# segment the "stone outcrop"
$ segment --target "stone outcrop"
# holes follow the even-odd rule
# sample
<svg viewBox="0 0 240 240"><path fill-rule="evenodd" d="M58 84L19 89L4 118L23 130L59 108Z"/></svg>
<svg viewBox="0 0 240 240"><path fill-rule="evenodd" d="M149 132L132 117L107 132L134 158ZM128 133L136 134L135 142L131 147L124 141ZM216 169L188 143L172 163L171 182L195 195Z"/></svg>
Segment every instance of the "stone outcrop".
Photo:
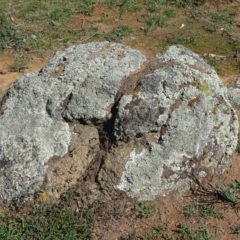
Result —
<svg viewBox="0 0 240 240"><path fill-rule="evenodd" d="M48 161L53 158L62 157L67 154L72 145L75 145L74 140L76 132L71 130L70 126L67 121L71 121L76 120L90 124L95 121L103 121L111 117L111 107L114 103L114 99L121 85L121 81L132 72L140 68L146 58L138 51L133 50L126 46L119 44L113 44L106 42L100 43L88 44L71 47L61 52L57 52L44 68L37 72L23 76L12 85L4 97L1 104L0 131L0 200L13 199L22 196L28 196L39 190L45 179L48 166ZM71 159L74 165L85 165L86 160L81 159L86 155L88 158L87 149L79 151L78 159ZM50 184L52 188L63 187L57 183L56 185ZM50 169L56 170L52 165ZM68 171L60 169L60 172ZM86 170L82 169L81 173Z"/></svg>
<svg viewBox="0 0 240 240"><path fill-rule="evenodd" d="M236 114L225 97L226 90L213 69L195 54L181 46L173 46L155 57L167 64L141 79L139 86L133 94L125 95L120 100L114 126L114 134L117 140L127 142L117 148L110 154L106 165L111 167L102 168L109 173L104 173L105 177L115 171L117 178L114 182L117 189L124 191L131 197L135 197L141 200L153 199L156 195L163 194L173 190L184 190L189 189L190 175L193 174L199 180L207 176L212 176L220 164L222 167L226 161L226 156L231 154L235 149L237 141L238 124ZM115 169L116 158L120 169L119 174ZM110 182L107 176L106 183ZM102 182L105 179L103 175Z"/></svg>
<svg viewBox="0 0 240 240"><path fill-rule="evenodd" d="M50 191L56 188L61 192L74 185L91 163L102 151L103 163L97 177L102 190L111 195L123 190L128 196L143 200L153 199L158 195L163 195L173 190L182 191L188 189L191 181L190 175L193 175L200 180L213 175L219 167L224 168L229 162L229 157L235 149L237 143L238 125L236 113L226 97L227 91L219 79L213 68L204 62L198 55L179 45L168 48L154 59L148 60L139 52L124 45L106 42L99 42L70 47L64 51L57 52L44 68L37 72L23 76L13 84L3 98L1 103L0 128L0 201L22 197L29 198L38 190ZM112 143L106 148L106 142Z"/></svg>

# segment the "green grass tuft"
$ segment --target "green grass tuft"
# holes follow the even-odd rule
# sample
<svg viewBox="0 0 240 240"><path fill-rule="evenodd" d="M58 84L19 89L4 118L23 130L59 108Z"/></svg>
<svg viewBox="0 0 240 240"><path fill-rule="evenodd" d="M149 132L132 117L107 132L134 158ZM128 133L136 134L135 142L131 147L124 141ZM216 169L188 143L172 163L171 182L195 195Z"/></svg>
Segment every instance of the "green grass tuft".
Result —
<svg viewBox="0 0 240 240"><path fill-rule="evenodd" d="M151 205L146 203L147 202L141 202L135 205L135 209L139 212L141 217L147 218L155 214L156 209L154 208L156 208L155 205Z"/></svg>
<svg viewBox="0 0 240 240"><path fill-rule="evenodd" d="M179 230L177 230L179 234L178 239L193 240L214 240L214 238L213 238L208 230L204 228L201 228L197 230L194 230L188 227L183 223L184 224L179 224L178 229Z"/></svg>
<svg viewBox="0 0 240 240"><path fill-rule="evenodd" d="M198 217L201 219L208 219L212 217L218 219L223 219L223 213L217 211L216 206L212 204L210 205L201 205L195 204L197 205L189 205L184 208L184 214L189 217Z"/></svg>
<svg viewBox="0 0 240 240"><path fill-rule="evenodd" d="M199 6L204 4L205 2L206 4L206 0L170 0L169 3L170 1L172 5L173 4L179 7L185 8L190 7Z"/></svg>
<svg viewBox="0 0 240 240"><path fill-rule="evenodd" d="M114 0L107 0L106 3L105 3L108 8L112 9L118 7L120 12L120 15L124 13L125 12L136 12L140 10L141 9L138 3L140 1L134 0L122 0L118 1Z"/></svg>
<svg viewBox="0 0 240 240"><path fill-rule="evenodd" d="M167 19L165 16L161 15L157 15L147 14L148 15L144 15L144 17L146 24L145 32L147 33L147 32L155 30L158 27L166 27L168 26Z"/></svg>
<svg viewBox="0 0 240 240"><path fill-rule="evenodd" d="M211 21L213 22L220 23L233 24L235 22L234 17L235 17L237 13L236 10L232 9L225 9L225 10L217 12L213 11L209 13L210 15Z"/></svg>
<svg viewBox="0 0 240 240"><path fill-rule="evenodd" d="M240 234L240 225L237 225L234 229L233 233L236 234Z"/></svg>
<svg viewBox="0 0 240 240"><path fill-rule="evenodd" d="M128 36L132 33L133 33L132 27L131 29L129 26L125 25L120 25L117 27L112 31L106 35L106 38L111 41L118 41L122 39L124 37Z"/></svg>
<svg viewBox="0 0 240 240"><path fill-rule="evenodd" d="M63 240L86 240L91 239L94 222L93 219L93 214L89 211L84 211L76 213L73 213L66 209L59 209L56 207L39 206L34 208L27 214L19 216L0 215L0 239L19 240L43 240L41 239L50 240L54 239Z"/></svg>
<svg viewBox="0 0 240 240"><path fill-rule="evenodd" d="M144 0L144 4L146 5L148 11L152 12L156 12L160 10L162 7L162 6L167 4L167 1L165 0Z"/></svg>
<svg viewBox="0 0 240 240"><path fill-rule="evenodd" d="M165 7L161 9L160 13L156 14L154 13L153 15L152 13L143 15L143 17L145 21L146 25L145 30L146 34L147 32L155 30L158 27L165 27L169 26L168 21L171 17L172 18L176 17L177 14L174 8L166 7Z"/></svg>
<svg viewBox="0 0 240 240"><path fill-rule="evenodd" d="M81 13L87 16L91 16L93 14L94 6L93 4L95 4L96 0L82 0L81 2L80 0L77 6L77 12L80 13Z"/></svg>
<svg viewBox="0 0 240 240"><path fill-rule="evenodd" d="M179 33L172 36L170 36L164 39L163 42L166 45L180 44L183 45L196 45L199 41L201 37L198 35L191 35L183 33Z"/></svg>
<svg viewBox="0 0 240 240"><path fill-rule="evenodd" d="M47 15L49 16L47 16L50 21L54 21L63 22L69 20L69 17L72 15L73 11L73 10L67 7L64 7L60 8L58 7L54 9Z"/></svg>
<svg viewBox="0 0 240 240"><path fill-rule="evenodd" d="M147 232L145 235L146 238L149 239L153 239L160 236L163 233L164 229L161 225L154 225L156 226L152 227L152 230Z"/></svg>
<svg viewBox="0 0 240 240"><path fill-rule="evenodd" d="M15 48L13 49L18 50L22 47L23 41L23 37L19 31L11 24L9 20L4 14L0 12L0 50L2 50L10 47L11 48Z"/></svg>

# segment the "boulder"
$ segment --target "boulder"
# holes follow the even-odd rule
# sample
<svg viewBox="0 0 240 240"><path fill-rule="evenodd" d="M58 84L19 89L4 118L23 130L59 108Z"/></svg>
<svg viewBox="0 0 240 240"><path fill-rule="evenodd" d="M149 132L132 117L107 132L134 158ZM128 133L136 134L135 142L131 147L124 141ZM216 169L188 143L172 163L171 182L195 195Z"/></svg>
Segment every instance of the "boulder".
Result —
<svg viewBox="0 0 240 240"><path fill-rule="evenodd" d="M111 197L123 191L130 197L140 200L149 200L174 190L183 191L190 188L191 174L200 180L215 174L219 168L225 169L230 161L229 157L236 148L238 129L237 115L226 97L227 91L219 79L215 71L196 54L180 45L170 47L152 59L148 59L139 52L121 44L105 42L98 42L74 46L56 53L41 70L21 77L11 86L1 101L0 114L0 202L23 197L30 198L39 190L50 192L56 189L59 194L75 184L94 160L101 156L101 169L96 171L98 183L103 191Z"/></svg>
<svg viewBox="0 0 240 240"><path fill-rule="evenodd" d="M115 120L113 133L119 145L110 153L109 153L98 179L108 191L116 188L139 200L152 200L158 195L164 195L173 190L183 191L189 189L190 183L193 177L200 181L206 177L212 177L218 169L223 169L228 162L228 156L232 154L237 144L238 122L236 114L225 96L227 92L213 68L204 62L200 57L184 47L179 45L170 47L156 56L156 60L162 61L165 65L141 79L135 91L122 97L119 103ZM107 186L113 181L113 186Z"/></svg>
<svg viewBox="0 0 240 240"><path fill-rule="evenodd" d="M54 178L56 174L60 175L58 179L64 179L73 178L72 173L68 173L67 169L74 165L79 178L93 157L89 155L89 151L92 147L90 142L92 138L98 146L97 130L93 129L87 134L88 130L75 130L79 127L70 126L69 121L79 121L83 123L101 122L111 117L111 107L114 103L116 95L124 78L141 67L146 59L139 51L133 50L124 45L106 42L99 42L70 47L64 51L57 52L44 68L37 72L25 75L16 81L10 88L2 99L0 111L0 201L22 197L26 198L38 191L43 183L45 189L53 188L66 189L64 186L70 187L70 184L57 182ZM78 155L66 160L66 155L75 148ZM48 168L53 171L46 175ZM64 156L65 160L56 160ZM52 167L47 167L50 160ZM59 168L58 174L54 171ZM66 163L70 165L65 167ZM82 141L77 143L74 141Z"/></svg>

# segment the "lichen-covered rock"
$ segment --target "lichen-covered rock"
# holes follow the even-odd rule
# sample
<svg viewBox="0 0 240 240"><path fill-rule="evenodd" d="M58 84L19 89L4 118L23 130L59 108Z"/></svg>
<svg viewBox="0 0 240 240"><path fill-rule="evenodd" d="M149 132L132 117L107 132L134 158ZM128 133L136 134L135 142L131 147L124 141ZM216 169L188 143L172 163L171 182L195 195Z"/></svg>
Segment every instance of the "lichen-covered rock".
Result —
<svg viewBox="0 0 240 240"><path fill-rule="evenodd" d="M54 71L61 72L59 77L64 78L69 86L69 79L73 85L68 104L63 114L64 117L70 121L78 119L86 122L104 119L111 117L110 107L114 103L115 97L122 83L123 78L127 76L132 72L140 68L143 63L146 59L141 53L126 46L121 44L111 44L107 42L103 42L99 43L86 45L88 47L72 47L63 52L56 54L51 60L47 66L47 69L44 68L42 72L47 75ZM55 103L51 105L51 111L53 111ZM54 68L48 68L50 64Z"/></svg>
<svg viewBox="0 0 240 240"><path fill-rule="evenodd" d="M48 161L53 158L63 157L74 144L74 133L65 120L71 121L78 120L89 123L97 121L101 122L111 117L111 107L114 103L116 94L122 83L122 80L132 72L138 70L146 59L139 51L133 50L124 45L106 42L99 42L70 47L64 51L57 52L44 68L37 72L23 76L14 83L5 95L1 103L0 115L0 201L9 200L23 196L28 197L38 190L44 181L48 167ZM81 157L71 158L68 162L81 161L75 164L79 172L83 172L86 166L82 168L78 165L87 165L93 157L89 155L87 150L90 145L83 150L84 146L79 146ZM67 179L68 175L67 170L62 178ZM55 161L60 169L59 161ZM81 158L89 158L85 161ZM52 165L51 169L57 169Z"/></svg>
<svg viewBox="0 0 240 240"><path fill-rule="evenodd" d="M222 169L237 145L238 122L235 112L226 98L226 90L214 70L197 55L179 45L168 48L153 60L148 60L139 52L124 45L106 42L99 42L70 47L64 51L57 52L44 68L39 71L23 76L12 85L1 101L0 118L0 202L21 197L28 198L40 189L50 193L54 188L60 193L75 184L89 166L90 162L101 157L101 169L97 169L99 183L104 191L112 196L120 190L125 192L131 197L135 197L141 200L153 199L156 195L163 195L173 190L181 190L189 189L190 173L200 180L213 174L220 164Z"/></svg>
<svg viewBox="0 0 240 240"><path fill-rule="evenodd" d="M58 119L54 119L48 115L46 110L47 98L46 90L47 86L44 87L43 79L36 73L32 73L24 76L14 83L6 94L2 103L0 121L0 200L7 200L30 195L35 192L43 181L47 167L47 161L54 156L62 156L67 152L71 137L68 124Z"/></svg>
<svg viewBox="0 0 240 240"><path fill-rule="evenodd" d="M157 55L157 59L167 63L164 67L158 69L144 77L133 93L122 97L119 103L114 126L114 135L117 140L126 142L111 153L99 177L103 185L109 174L112 180L115 176L114 184L117 189L124 191L131 197L135 197L141 200L149 200L160 194L165 194L172 190L184 190L189 189L190 175L194 174L197 179L212 175L217 168L227 163L227 157L232 154L235 149L237 142L238 125L237 116L225 96L226 90L214 70L197 55L182 46L178 45L170 47L161 54ZM129 140L132 144L129 150Z"/></svg>
<svg viewBox="0 0 240 240"><path fill-rule="evenodd" d="M213 68L213 67L208 64L201 58L200 58L198 54L194 53L190 50L186 48L185 48L181 45L175 45L172 47L166 48L164 51L156 55L156 59L158 59L164 62L171 62L185 64L190 67L192 67L196 69L205 71L209 73L213 73L215 72Z"/></svg>

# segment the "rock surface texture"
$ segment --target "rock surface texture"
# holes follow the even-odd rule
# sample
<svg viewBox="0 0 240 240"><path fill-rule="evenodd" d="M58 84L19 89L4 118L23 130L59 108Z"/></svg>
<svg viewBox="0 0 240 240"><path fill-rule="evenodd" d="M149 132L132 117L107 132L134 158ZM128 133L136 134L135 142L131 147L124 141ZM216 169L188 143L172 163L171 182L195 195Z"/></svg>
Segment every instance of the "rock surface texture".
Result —
<svg viewBox="0 0 240 240"><path fill-rule="evenodd" d="M62 52L57 52L44 68L37 72L23 76L13 84L2 99L0 111L0 201L23 197L28 198L40 189L47 191L57 188L60 193L76 183L93 160L101 157L102 163L97 175L98 183L105 192L111 195L123 191L129 196L142 200L154 199L158 195L164 195L173 190L189 190L192 174L199 179L214 175L218 168L224 168L229 162L229 157L237 146L238 123L236 113L227 99L227 91L212 67L207 64L197 55L180 45L170 47L149 61L139 52L121 44L105 42L99 42L70 47Z"/></svg>

